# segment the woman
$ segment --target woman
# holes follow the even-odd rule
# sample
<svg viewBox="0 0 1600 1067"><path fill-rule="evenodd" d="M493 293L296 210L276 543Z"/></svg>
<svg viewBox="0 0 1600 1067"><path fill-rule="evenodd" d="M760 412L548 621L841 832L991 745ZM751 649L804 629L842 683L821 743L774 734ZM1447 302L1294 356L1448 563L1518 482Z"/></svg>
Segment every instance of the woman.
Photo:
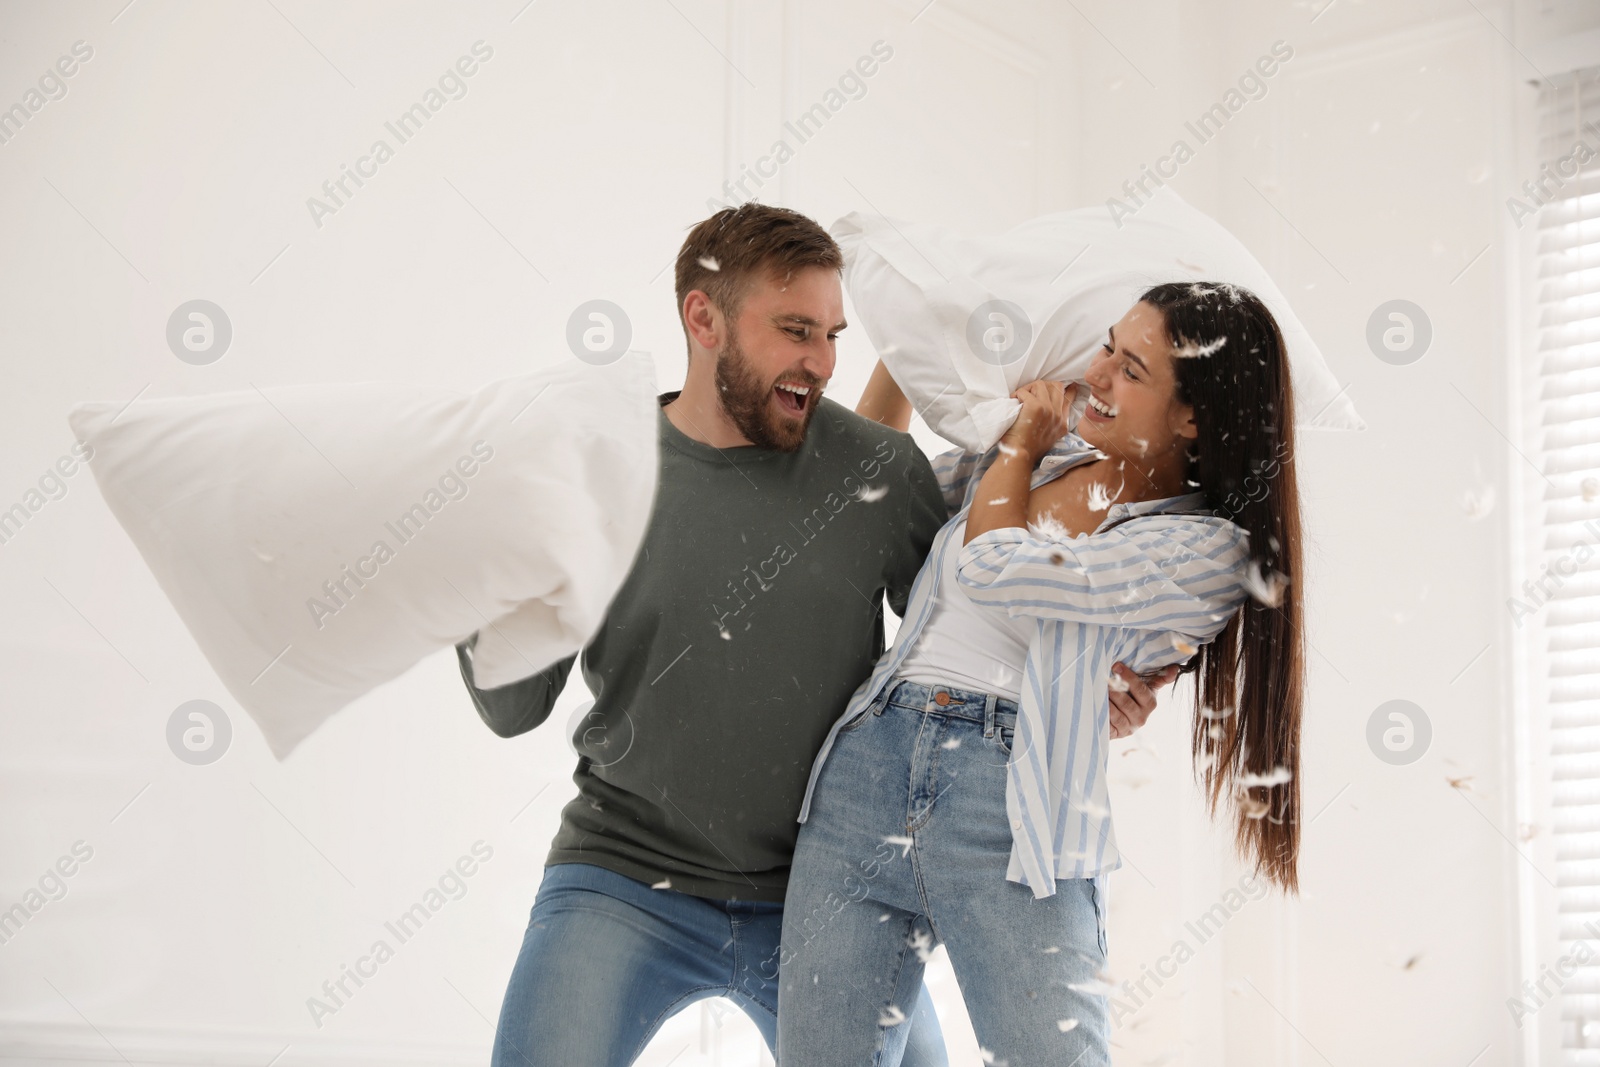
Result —
<svg viewBox="0 0 1600 1067"><path fill-rule="evenodd" d="M1017 391L1022 413L997 447L984 455L949 452L935 462L951 513L916 581L900 632L831 732L813 768L785 907L777 1053L782 1067L896 1064L929 951L945 943L987 1062L1018 1067L1109 1064L1103 877L1120 865L1105 790L1110 665L1120 659L1140 673L1178 662L1199 677L1192 750L1212 808L1231 802L1239 850L1276 884L1297 892L1298 744L1302 691L1299 512L1292 464L1293 410L1284 342L1270 311L1252 294L1229 285L1170 284L1151 288L1115 326L1087 372L1088 405L1074 435L1065 422L1077 386L1040 380ZM860 408L904 429L910 409L880 365Z"/></svg>

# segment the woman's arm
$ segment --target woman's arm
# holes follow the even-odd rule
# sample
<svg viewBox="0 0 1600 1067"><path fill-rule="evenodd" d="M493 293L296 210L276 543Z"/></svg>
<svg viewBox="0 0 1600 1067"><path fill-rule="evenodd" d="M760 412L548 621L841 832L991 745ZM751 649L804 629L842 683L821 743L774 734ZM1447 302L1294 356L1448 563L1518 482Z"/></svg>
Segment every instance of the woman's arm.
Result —
<svg viewBox="0 0 1600 1067"><path fill-rule="evenodd" d="M857 414L903 432L908 430L912 412L912 405L891 375L883 362L879 360L855 409Z"/></svg>
<svg viewBox="0 0 1600 1067"><path fill-rule="evenodd" d="M989 467L979 482L967 519L963 544L968 544L980 534L995 530L1016 527L1027 528L1027 512L1031 489L1031 475L1039 460L1002 439L1000 446L1001 453Z"/></svg>
<svg viewBox="0 0 1600 1067"><path fill-rule="evenodd" d="M985 532L1014 527L1026 528L1032 473L1041 459L1067 431L1067 420L1077 385L1041 380L1025 386L1012 395L1023 404L1021 412L999 443L1000 455L988 469L980 482L967 518L964 545Z"/></svg>
<svg viewBox="0 0 1600 1067"><path fill-rule="evenodd" d="M971 601L1003 608L1012 616L1187 635L1186 644L1197 645L1213 639L1247 596L1244 574L1248 560L1248 537L1242 529L1224 519L1204 514L1158 513L1131 518L1112 529L1090 536L1059 540L1033 537L1026 529L1001 528L981 534L958 552L957 580Z"/></svg>

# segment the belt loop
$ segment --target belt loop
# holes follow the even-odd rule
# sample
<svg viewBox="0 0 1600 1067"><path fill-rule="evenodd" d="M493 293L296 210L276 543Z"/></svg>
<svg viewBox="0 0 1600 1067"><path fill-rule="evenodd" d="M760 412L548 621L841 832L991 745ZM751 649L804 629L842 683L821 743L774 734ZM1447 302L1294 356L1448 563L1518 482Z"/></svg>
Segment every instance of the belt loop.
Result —
<svg viewBox="0 0 1600 1067"><path fill-rule="evenodd" d="M993 738L995 731L995 713L997 698L993 693L988 693L986 697L984 712L984 738Z"/></svg>

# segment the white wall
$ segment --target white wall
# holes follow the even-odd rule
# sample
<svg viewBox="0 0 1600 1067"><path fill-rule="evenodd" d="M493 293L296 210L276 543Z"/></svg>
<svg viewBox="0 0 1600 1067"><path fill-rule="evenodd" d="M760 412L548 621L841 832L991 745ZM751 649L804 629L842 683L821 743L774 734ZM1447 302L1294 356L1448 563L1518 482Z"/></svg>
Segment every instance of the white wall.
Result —
<svg viewBox="0 0 1600 1067"><path fill-rule="evenodd" d="M877 39L895 56L759 193L827 221L857 207L987 229L1112 196L1279 38L1296 55L1173 183L1237 233L1273 269L1370 425L1364 434L1305 435L1297 456L1313 546L1308 586L1311 700L1305 729L1303 898L1250 903L1116 1030L1119 1064L1515 1064L1523 1045L1503 1003L1519 983L1517 838L1507 754L1514 694L1505 596L1511 515L1508 286L1517 265L1501 202L1531 169L1515 155L1522 52L1600 25L1595 5L1536 0L1511 8L1440 0L1320 3L911 0L663 3L215 4L111 0L65 7L0 3L0 105L8 104L80 38L95 55L0 153L0 313L8 388L0 396L0 505L16 500L71 443L63 414L76 401L207 392L270 383L398 378L464 386L561 360L565 317L579 301L602 296L625 306L667 389L683 367L668 268L685 228ZM94 855L0 953L0 1056L245 1063L482 1062L557 813L572 791L563 726L585 695L576 682L544 728L505 742L479 725L444 654L350 708L285 764L277 764L217 681L83 473L0 551L5 714L0 717L0 908L12 903L80 839ZM1136 981L1238 877L1224 835L1207 825L1190 782L1182 699L1112 754L1119 836L1131 862L1112 879L1112 976ZM495 859L337 1015L314 1028L304 1002L479 838ZM319 228L304 203L478 39L495 50L456 99ZM681 1016L647 1054L652 1063L756 1062L757 1042L744 1020L713 1008ZM167 751L163 727L177 703L213 699L234 715L235 741L223 761L191 768ZM198 296L222 304L235 326L233 349L210 367L180 364L162 340L171 309ZM1372 309L1399 296L1423 306L1435 327L1432 349L1410 367L1380 363L1363 340ZM1416 701L1433 723L1431 748L1408 767L1381 763L1366 744L1367 717L1392 698ZM958 1064L977 1061L947 969L934 982ZM852 401L873 358L864 337L849 331L833 393ZM1496 506L1473 519L1463 501L1489 490Z"/></svg>

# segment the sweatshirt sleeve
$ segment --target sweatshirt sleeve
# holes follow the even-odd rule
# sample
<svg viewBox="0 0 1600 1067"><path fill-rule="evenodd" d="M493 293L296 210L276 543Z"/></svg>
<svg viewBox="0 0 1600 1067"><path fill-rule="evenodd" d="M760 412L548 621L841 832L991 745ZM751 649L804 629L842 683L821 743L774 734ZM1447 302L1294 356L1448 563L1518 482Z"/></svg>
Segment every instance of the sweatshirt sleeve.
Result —
<svg viewBox="0 0 1600 1067"><path fill-rule="evenodd" d="M934 471L925 453L908 439L911 452L907 473L907 506L902 526L893 533L900 550L892 556L891 573L886 576L885 584L889 605L897 616L904 617L912 588L936 536L948 518L945 499Z"/></svg>
<svg viewBox="0 0 1600 1067"><path fill-rule="evenodd" d="M1045 540L1034 537L1025 528L1009 527L980 533L961 549L957 564L959 584L972 600L1005 609L1012 616L1180 633L1203 643L1216 636L1245 597L1243 578L1248 556L1245 531L1227 520L1208 516L1154 515L1136 518L1105 532L1075 539Z"/></svg>
<svg viewBox="0 0 1600 1067"><path fill-rule="evenodd" d="M486 690L477 688L473 674L472 655L477 633L467 640L455 646L463 679L480 717L496 735L506 738L513 737L534 729L547 719L564 686L577 657L576 653L558 661L537 674L505 686Z"/></svg>

